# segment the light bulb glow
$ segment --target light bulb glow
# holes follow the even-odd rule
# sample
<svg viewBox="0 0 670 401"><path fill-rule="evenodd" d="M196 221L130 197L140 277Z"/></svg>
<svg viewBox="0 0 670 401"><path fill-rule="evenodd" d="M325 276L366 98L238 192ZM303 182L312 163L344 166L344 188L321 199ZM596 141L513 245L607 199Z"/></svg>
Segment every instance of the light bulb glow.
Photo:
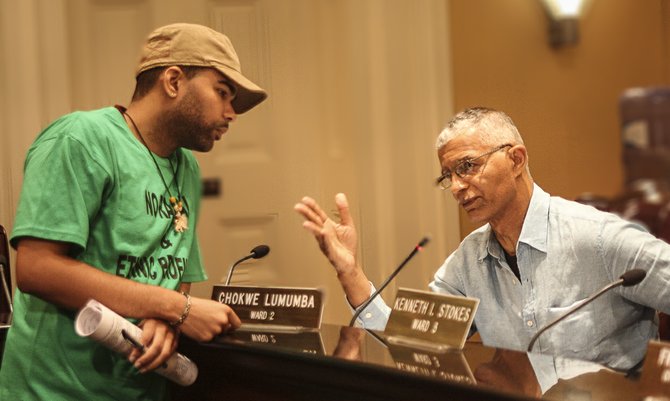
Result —
<svg viewBox="0 0 670 401"><path fill-rule="evenodd" d="M580 16L582 9L584 5L584 0L543 0L546 6L549 10L553 18L557 19L570 18L576 18Z"/></svg>

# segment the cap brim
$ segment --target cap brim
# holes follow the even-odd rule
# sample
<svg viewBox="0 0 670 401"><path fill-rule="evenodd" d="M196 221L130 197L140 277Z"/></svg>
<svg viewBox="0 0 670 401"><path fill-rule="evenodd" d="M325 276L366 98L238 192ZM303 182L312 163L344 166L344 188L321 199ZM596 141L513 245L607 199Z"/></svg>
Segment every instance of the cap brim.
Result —
<svg viewBox="0 0 670 401"><path fill-rule="evenodd" d="M236 70L223 66L216 66L214 67L234 83L236 87L236 96L232 103L233 108L237 114L242 114L256 106L266 99L267 95L266 91L259 87Z"/></svg>

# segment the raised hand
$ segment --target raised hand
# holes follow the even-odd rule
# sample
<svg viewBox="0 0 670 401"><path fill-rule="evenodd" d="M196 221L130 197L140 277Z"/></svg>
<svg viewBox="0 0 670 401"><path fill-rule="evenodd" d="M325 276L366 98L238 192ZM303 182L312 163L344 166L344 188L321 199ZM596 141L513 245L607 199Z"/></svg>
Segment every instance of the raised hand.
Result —
<svg viewBox="0 0 670 401"><path fill-rule="evenodd" d="M301 201L294 206L295 210L304 217L303 227L313 234L321 250L335 269L339 280L352 306L356 307L366 300L370 294L370 284L358 262L356 253L357 249L357 234L345 194L339 193L334 197L339 216L339 222L333 221L311 197L303 197Z"/></svg>
<svg viewBox="0 0 670 401"><path fill-rule="evenodd" d="M352 219L347 200L344 194L340 193L335 196L335 202L338 209L339 222L332 221L314 199L307 197L303 197L300 203L295 205L294 209L304 217L303 227L310 231L314 236L321 250L335 268L338 275L348 273L350 269L355 268L356 264L357 233Z"/></svg>

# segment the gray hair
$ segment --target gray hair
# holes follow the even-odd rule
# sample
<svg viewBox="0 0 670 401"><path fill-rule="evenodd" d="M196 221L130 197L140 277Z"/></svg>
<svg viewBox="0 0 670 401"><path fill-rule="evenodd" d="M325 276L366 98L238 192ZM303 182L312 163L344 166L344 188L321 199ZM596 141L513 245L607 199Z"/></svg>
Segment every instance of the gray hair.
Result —
<svg viewBox="0 0 670 401"><path fill-rule="evenodd" d="M524 144L519 132L511 118L504 112L484 107L472 107L464 110L455 115L441 132L438 137L436 143L436 149L440 149L446 145L450 140L461 135L471 134L476 129L476 135L484 144L492 146L498 146L508 143L513 145Z"/></svg>

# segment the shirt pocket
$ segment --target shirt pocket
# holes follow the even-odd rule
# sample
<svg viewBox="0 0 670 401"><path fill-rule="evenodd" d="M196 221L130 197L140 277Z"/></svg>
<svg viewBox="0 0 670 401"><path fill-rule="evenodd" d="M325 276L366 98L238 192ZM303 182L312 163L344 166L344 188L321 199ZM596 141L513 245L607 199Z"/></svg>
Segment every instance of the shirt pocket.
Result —
<svg viewBox="0 0 670 401"><path fill-rule="evenodd" d="M595 313L592 305L588 305L574 312L546 331L541 337L545 337L542 346L543 351L556 355L572 357L587 358L595 352L594 348L592 343L595 337ZM584 298L565 306L548 307L546 318L543 324L547 325L560 317L565 315L568 311L586 301L589 298ZM545 348L549 343L549 349Z"/></svg>

